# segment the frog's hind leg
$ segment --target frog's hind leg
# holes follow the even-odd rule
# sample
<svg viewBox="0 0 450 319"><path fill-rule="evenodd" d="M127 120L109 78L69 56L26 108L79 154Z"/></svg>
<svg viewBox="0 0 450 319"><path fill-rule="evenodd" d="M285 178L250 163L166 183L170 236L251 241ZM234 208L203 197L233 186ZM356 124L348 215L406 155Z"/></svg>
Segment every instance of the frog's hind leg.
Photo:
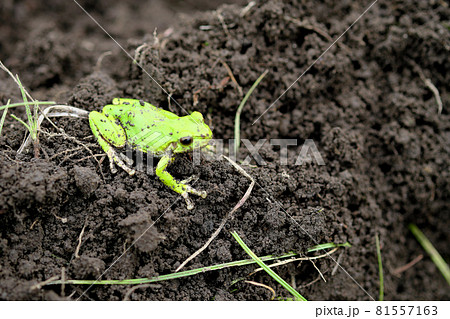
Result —
<svg viewBox="0 0 450 319"><path fill-rule="evenodd" d="M162 182L176 192L180 194L185 200L187 205L187 209L190 210L194 208L194 204L190 199L188 193L192 193L206 199L207 193L204 191L199 191L195 189L189 185L185 184L185 181L179 182L174 179L174 178L166 169L169 164L173 162L174 158L168 155L164 155L160 160L156 168L156 175L160 178Z"/></svg>
<svg viewBox="0 0 450 319"><path fill-rule="evenodd" d="M91 129L99 144L107 155L109 159L112 173L116 173L117 171L114 166L115 163L130 175L136 174L134 170L126 165L132 165L132 159L125 160L127 164L124 163L123 154L117 152L113 147L121 148L125 146L126 142L126 135L122 127L114 122L109 118L105 116L105 114L94 111L89 114L89 120Z"/></svg>

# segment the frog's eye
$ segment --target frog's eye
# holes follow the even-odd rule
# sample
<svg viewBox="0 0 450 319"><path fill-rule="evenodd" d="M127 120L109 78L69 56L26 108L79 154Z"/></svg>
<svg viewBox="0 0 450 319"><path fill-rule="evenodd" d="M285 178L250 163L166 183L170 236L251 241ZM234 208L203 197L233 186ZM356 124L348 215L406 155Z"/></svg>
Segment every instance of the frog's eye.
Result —
<svg viewBox="0 0 450 319"><path fill-rule="evenodd" d="M193 141L193 138L190 136L186 136L188 137L183 137L179 139L179 140L181 144L186 146L190 145Z"/></svg>

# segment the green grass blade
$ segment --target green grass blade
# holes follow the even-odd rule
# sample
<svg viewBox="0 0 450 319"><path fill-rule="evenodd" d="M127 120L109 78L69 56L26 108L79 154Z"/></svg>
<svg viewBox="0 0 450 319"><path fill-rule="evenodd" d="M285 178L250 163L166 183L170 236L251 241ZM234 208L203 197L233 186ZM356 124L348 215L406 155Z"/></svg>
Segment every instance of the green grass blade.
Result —
<svg viewBox="0 0 450 319"><path fill-rule="evenodd" d="M209 271L219 270L226 268L253 264L256 262L252 259L247 259L245 260L235 261L217 265L206 267L199 268L191 270L153 277L147 278L130 279L120 280L103 280L99 281L93 280L65 280L64 282L65 284L100 285L118 285L127 284L125 285L138 284L153 283L168 280L191 276ZM269 255L267 256L261 257L261 260L266 261L276 260L280 259L293 257L298 255L297 253L291 252L280 256ZM50 282L46 284L48 285L60 284L64 283L60 280Z"/></svg>
<svg viewBox="0 0 450 319"><path fill-rule="evenodd" d="M331 243L320 244L312 247L307 250L307 252L312 252L322 250L339 247L351 247L351 245L349 242L341 243L343 244L338 244L330 242Z"/></svg>
<svg viewBox="0 0 450 319"><path fill-rule="evenodd" d="M1 137L2 130L4 123L7 114L8 108L5 108L4 112L3 113L2 118L0 120L0 135ZM7 102L7 106L9 105L10 101L9 99Z"/></svg>
<svg viewBox="0 0 450 319"><path fill-rule="evenodd" d="M376 244L377 258L378 260L379 276L380 285L379 290L380 288L379 295L379 301L383 301L384 299L384 281L383 270L381 254L381 250L380 246L379 237L377 233L375 236Z"/></svg>
<svg viewBox="0 0 450 319"><path fill-rule="evenodd" d="M408 228L409 228L412 233L423 248L430 256L432 260L436 266L442 274L449 285L450 285L450 269L448 264L444 260L439 253L428 239L422 232L415 224L409 224Z"/></svg>
<svg viewBox="0 0 450 319"><path fill-rule="evenodd" d="M34 101L33 105L34 103L33 112L34 110L33 119L34 130L37 132L38 126L38 116L39 108L38 103L37 105Z"/></svg>
<svg viewBox="0 0 450 319"><path fill-rule="evenodd" d="M246 260L241 260L205 267L170 274L147 278L116 280L66 280L65 281L57 280L46 283L45 285L66 284L93 285L131 285L153 283L168 280L176 279L191 276L209 271L213 271L231 267L243 266L257 263L254 259L244 259ZM294 252L290 252L280 256L269 255L258 258L262 261L268 261L284 259L300 255ZM339 244L334 244L327 248L333 248L339 246L349 247L349 243ZM241 277L234 282L241 280Z"/></svg>
<svg viewBox="0 0 450 319"><path fill-rule="evenodd" d="M19 102L21 103L15 103L7 105L0 106L0 111L4 109L21 106L25 106L27 104L23 102ZM35 101L34 104L41 105L52 105L57 104L53 101Z"/></svg>
<svg viewBox="0 0 450 319"><path fill-rule="evenodd" d="M240 104L236 112L235 119L235 129L234 136L235 140L234 145L234 154L237 154L237 152L240 146L240 117L242 110L251 94L268 72L268 70L265 70L254 83L250 89L246 94Z"/></svg>
<svg viewBox="0 0 450 319"><path fill-rule="evenodd" d="M291 286L280 277L271 269L266 265L264 263L257 255L252 252L239 236L235 231L231 233L234 238L250 257L274 279L279 283L293 295L297 300L306 301L306 299L300 294Z"/></svg>
<svg viewBox="0 0 450 319"><path fill-rule="evenodd" d="M25 90L18 76L16 74L17 83L19 84L19 88L21 92L22 98L25 104L26 113L28 121L28 128L30 132L31 136L33 140L36 140L37 133L36 130L36 124L34 120L31 112L30 105L27 98Z"/></svg>
<svg viewBox="0 0 450 319"><path fill-rule="evenodd" d="M21 119L17 117L13 114L11 114L11 118L12 117L16 120L18 121L26 127L30 133L31 135L31 129L28 125L27 123L26 123Z"/></svg>

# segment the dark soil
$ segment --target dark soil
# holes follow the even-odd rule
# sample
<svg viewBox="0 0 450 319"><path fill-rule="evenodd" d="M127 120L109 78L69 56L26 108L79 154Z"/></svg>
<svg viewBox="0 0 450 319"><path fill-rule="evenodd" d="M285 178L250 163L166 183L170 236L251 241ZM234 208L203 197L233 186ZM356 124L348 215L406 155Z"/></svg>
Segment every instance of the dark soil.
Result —
<svg viewBox="0 0 450 319"><path fill-rule="evenodd" d="M51 100L89 110L99 110L116 96L142 99L183 116L183 109L201 111L217 139L233 139L235 112L242 98L221 60L227 63L245 93L266 68L270 71L251 96L241 115L241 136L255 143L260 139L295 139L299 146L289 146L288 165L280 165L280 149L266 142L259 152L267 164L242 166L258 182L249 198L207 249L185 267L189 269L249 258L229 233L234 229L258 256L294 251L302 253L317 243L349 241L353 247L340 249L333 255L341 264L345 272L328 257L314 261L328 282L314 281L320 275L310 262L297 262L276 268L276 272L310 300L367 300L378 295L378 269L374 235L379 233L382 249L386 300L450 299L450 287L406 227L415 222L442 255L449 262L449 179L450 123L448 110L450 73L449 6L445 1L378 1L258 122L252 124L371 3L364 1L260 1L242 16L243 2L220 7L223 25L214 10L221 1L153 1L143 6L140 1L79 1L82 6L146 69L179 104L168 103L167 95L73 2L21 0L0 2L0 59L19 76L36 99ZM169 171L182 180L194 173L200 177L195 187L209 191L206 200L193 196L196 208L189 212L180 197L161 183L155 175L139 172L134 176L110 173L108 161L93 157L79 142L86 143L94 154L101 154L85 119L60 119L53 121L69 138L45 122L39 137L39 159L32 152L16 154L25 134L25 128L8 116L0 141L0 299L11 300L77 299L88 286L51 286L30 290L31 286L63 273L70 279L97 279L148 227L153 225L131 249L103 275L103 280L148 277L171 273L191 254L202 246L245 192L250 182L225 161L203 159L200 166L193 166L189 154L179 156ZM253 272L255 265L205 273L136 290L129 296L133 300L270 300L270 290L240 282L230 288L232 282ZM81 299L122 300L131 286L94 286ZM310 162L294 165L305 139L313 139L326 165ZM0 75L0 102L19 101L19 90L3 71ZM249 278L275 288L278 298L291 296L267 275L259 272ZM439 90L444 106L440 115L435 99L420 73ZM395 270L422 254L424 259L398 275ZM238 159L243 159L250 153L242 145ZM9 111L26 118L22 108ZM99 57L108 50L112 53L97 64ZM78 258L75 253L84 227ZM153 36L154 28L158 27L158 43Z"/></svg>

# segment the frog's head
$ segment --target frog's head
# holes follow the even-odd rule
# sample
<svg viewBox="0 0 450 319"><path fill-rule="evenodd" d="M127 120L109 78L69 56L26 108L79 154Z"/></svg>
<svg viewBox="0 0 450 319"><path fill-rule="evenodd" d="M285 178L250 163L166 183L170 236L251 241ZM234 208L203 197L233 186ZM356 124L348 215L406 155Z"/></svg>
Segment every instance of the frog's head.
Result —
<svg viewBox="0 0 450 319"><path fill-rule="evenodd" d="M173 150L174 153L178 153L189 152L195 149L199 149L204 147L208 144L212 137L212 132L208 125L205 124L204 119L201 113L195 111L192 114L179 118L181 125L177 129L177 133L175 137L177 137L176 144Z"/></svg>

